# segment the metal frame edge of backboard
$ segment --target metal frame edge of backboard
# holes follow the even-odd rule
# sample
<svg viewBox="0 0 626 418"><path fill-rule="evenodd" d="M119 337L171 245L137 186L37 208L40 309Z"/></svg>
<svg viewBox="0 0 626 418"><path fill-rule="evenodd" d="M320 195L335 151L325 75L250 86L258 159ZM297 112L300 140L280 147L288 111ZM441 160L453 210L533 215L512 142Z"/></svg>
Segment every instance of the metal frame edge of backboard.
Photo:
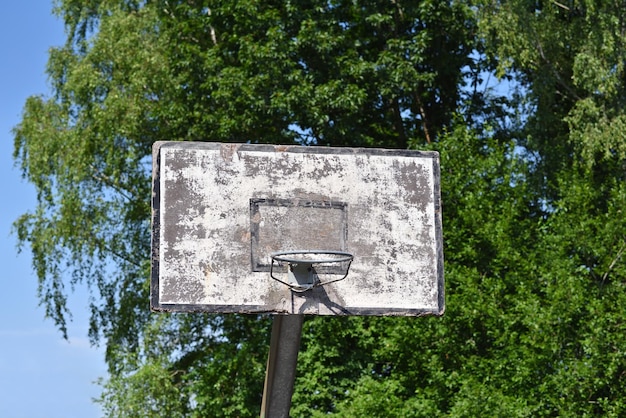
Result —
<svg viewBox="0 0 626 418"><path fill-rule="evenodd" d="M424 151L389 149L373 148L351 148L261 144L201 142L158 141L153 144L152 155L153 159L152 174L152 200L151 267L150 296L151 310L158 312L181 312L275 314L284 314L284 312L277 312L264 306L247 305L234 311L232 305L228 304L223 305L175 304L162 303L159 299L159 274L160 264L159 255L161 222L160 217L160 181L161 149L169 147L180 147L192 150L218 150L226 146L238 151L244 151L251 150L255 151L328 154L364 154L371 155L423 157L432 159L433 167L437 174L434 178L433 184L435 199L435 232L436 236L437 290L438 306L434 309L388 308L383 309L363 307L342 310L337 315L406 316L443 315L445 310L444 266L442 227L439 154L434 151Z"/></svg>

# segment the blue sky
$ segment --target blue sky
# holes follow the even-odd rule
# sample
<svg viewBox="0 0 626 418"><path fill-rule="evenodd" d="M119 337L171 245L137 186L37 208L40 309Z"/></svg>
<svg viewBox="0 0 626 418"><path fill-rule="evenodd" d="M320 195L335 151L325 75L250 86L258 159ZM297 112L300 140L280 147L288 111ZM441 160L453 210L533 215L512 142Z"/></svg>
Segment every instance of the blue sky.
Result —
<svg viewBox="0 0 626 418"><path fill-rule="evenodd" d="M69 298L74 317L69 326L69 341L64 340L51 321L44 318L44 309L38 306L36 277L32 271L29 251L17 255L15 235L11 231L12 222L21 214L35 207L35 195L32 186L23 180L12 159L13 141L11 130L19 121L24 102L29 95L50 95L45 70L49 47L64 44L64 34L62 22L52 15L52 0L22 0L4 2L0 20L0 58L0 160L0 259L2 266L0 277L2 300L0 304L0 418L87 418L100 416L100 407L91 400L100 393L100 387L94 383L97 378L107 376L103 356L103 349L91 347L87 339L88 301L82 288Z"/></svg>

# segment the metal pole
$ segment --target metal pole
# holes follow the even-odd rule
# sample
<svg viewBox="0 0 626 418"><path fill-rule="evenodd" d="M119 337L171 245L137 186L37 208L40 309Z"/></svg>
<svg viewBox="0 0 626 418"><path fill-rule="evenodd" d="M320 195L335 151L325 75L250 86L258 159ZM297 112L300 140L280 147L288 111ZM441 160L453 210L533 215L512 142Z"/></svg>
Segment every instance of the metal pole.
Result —
<svg viewBox="0 0 626 418"><path fill-rule="evenodd" d="M275 315L273 321L270 348L267 364L260 418L289 418L289 414L294 386L296 373L297 359L302 331L303 315Z"/></svg>

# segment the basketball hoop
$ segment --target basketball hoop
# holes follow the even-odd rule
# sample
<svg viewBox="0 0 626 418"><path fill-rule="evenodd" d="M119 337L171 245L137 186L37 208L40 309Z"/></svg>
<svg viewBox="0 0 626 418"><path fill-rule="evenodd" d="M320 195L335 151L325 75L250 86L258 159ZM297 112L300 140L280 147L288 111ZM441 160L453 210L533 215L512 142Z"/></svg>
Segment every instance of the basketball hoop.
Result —
<svg viewBox="0 0 626 418"><path fill-rule="evenodd" d="M270 254L272 261L270 267L270 277L275 280L288 286L292 291L300 293L317 287L322 286L345 279L349 272L350 266L354 257L351 253L339 251L327 250L294 250L275 252ZM275 264L280 266L286 264L288 268L287 275L288 281L282 280L274 275L274 268ZM321 281L319 274L326 276L334 275L338 277Z"/></svg>

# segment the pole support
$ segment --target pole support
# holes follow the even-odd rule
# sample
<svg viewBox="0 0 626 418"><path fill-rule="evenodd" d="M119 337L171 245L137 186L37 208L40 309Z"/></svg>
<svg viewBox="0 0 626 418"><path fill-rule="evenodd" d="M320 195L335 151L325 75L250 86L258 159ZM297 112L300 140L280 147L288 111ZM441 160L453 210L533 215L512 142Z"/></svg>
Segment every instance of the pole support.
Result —
<svg viewBox="0 0 626 418"><path fill-rule="evenodd" d="M267 364L264 388L260 418L289 418L292 396L295 382L297 359L302 332L302 328L304 315L274 315L273 320L269 354Z"/></svg>

